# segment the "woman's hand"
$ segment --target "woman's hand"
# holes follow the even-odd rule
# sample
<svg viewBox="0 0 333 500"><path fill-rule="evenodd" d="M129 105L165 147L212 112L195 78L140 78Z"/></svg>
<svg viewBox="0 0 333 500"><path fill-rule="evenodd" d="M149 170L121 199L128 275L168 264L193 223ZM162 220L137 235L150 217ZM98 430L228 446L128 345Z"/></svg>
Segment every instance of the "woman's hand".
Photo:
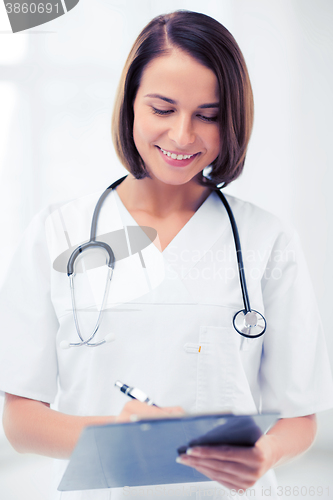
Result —
<svg viewBox="0 0 333 500"><path fill-rule="evenodd" d="M261 437L253 447L245 447L225 445L221 446L201 446L190 449L190 454L181 455L179 462L193 467L201 473L230 489L239 490L245 490L255 484L274 464L273 451L274 447L272 441L274 437L266 435Z"/></svg>
<svg viewBox="0 0 333 500"><path fill-rule="evenodd" d="M239 490L244 490L254 485L269 469L281 464L304 452L313 442L316 432L316 418L314 414L301 417L280 419L267 434L262 436L253 447L244 447L224 445L220 446L205 446L193 448L190 454L182 455L179 459L185 465L191 466L211 479L220 483L230 489Z"/></svg>
<svg viewBox="0 0 333 500"><path fill-rule="evenodd" d="M148 418L160 417L173 415L178 416L185 414L184 410L180 407L165 407L161 408L156 406L151 406L141 402L133 399L125 404L121 412L115 419L115 423L120 423L134 421L139 419Z"/></svg>

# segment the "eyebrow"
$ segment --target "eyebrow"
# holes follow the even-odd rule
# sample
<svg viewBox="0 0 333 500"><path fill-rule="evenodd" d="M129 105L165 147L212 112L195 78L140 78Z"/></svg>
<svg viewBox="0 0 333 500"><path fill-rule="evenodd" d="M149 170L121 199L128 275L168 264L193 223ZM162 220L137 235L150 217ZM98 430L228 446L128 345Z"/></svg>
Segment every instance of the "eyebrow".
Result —
<svg viewBox="0 0 333 500"><path fill-rule="evenodd" d="M148 94L143 97L156 98L157 98L174 105L178 104L176 103L178 102L170 98L163 96L159 94ZM214 108L218 108L219 106L219 102L215 102L213 103L209 103L198 106L198 108L203 109Z"/></svg>

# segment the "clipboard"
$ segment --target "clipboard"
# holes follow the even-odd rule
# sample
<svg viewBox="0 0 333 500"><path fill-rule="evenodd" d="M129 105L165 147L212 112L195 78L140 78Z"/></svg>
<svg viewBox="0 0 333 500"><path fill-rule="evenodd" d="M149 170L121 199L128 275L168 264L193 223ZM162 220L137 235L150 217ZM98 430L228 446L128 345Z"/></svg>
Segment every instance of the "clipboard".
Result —
<svg viewBox="0 0 333 500"><path fill-rule="evenodd" d="M253 446L260 436L269 430L279 417L279 413L269 413L253 415L219 414L186 415L178 417L141 420L135 422L90 426L84 429L73 452L66 470L58 487L58 491L67 491L152 485L206 481L211 480L192 468L179 464L175 461L178 455L185 452L189 446L229 444L241 446Z"/></svg>

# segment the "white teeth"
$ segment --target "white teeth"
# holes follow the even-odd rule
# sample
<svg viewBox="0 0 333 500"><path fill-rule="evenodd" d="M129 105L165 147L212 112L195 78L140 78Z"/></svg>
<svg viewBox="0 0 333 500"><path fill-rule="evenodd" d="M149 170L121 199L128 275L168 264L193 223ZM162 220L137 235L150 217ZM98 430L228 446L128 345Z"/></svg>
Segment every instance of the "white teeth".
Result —
<svg viewBox="0 0 333 500"><path fill-rule="evenodd" d="M180 154L178 155L174 153L171 153L167 151L160 148L163 154L174 159L180 160L192 158L191 157L195 155L182 155Z"/></svg>

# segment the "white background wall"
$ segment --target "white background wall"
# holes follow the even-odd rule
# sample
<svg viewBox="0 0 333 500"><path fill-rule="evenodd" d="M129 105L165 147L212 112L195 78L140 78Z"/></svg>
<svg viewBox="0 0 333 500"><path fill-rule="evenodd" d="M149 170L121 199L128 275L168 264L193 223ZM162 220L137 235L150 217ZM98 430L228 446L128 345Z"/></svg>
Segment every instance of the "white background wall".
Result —
<svg viewBox="0 0 333 500"><path fill-rule="evenodd" d="M103 188L124 172L113 152L110 136L110 118L114 94L125 57L138 32L155 15L182 8L200 11L216 18L232 32L243 50L253 84L255 103L255 125L244 174L226 191L257 204L294 224L300 233L322 316L332 363L333 359L333 337L331 324L333 268L331 264L333 198L330 191L333 184L331 148L332 143L333 89L333 4L330 0L166 0L80 0L79 4L67 14L49 23L15 35L11 33L3 3L0 4L0 222L1 228L0 279L5 271L13 249L24 229L36 212L49 203L74 197ZM321 427L316 446L327 451L333 451L332 412L325 412L319 419Z"/></svg>

